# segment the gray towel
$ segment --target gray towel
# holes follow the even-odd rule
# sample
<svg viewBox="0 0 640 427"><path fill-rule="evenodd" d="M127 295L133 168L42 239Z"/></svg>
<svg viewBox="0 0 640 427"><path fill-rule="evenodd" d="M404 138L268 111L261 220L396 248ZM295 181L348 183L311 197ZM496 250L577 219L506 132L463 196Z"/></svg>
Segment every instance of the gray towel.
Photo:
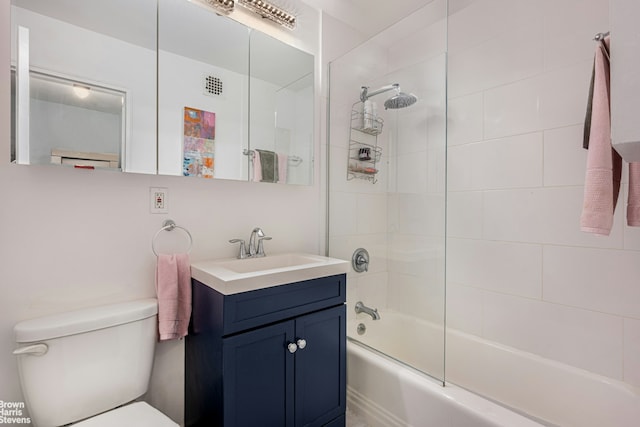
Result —
<svg viewBox="0 0 640 427"><path fill-rule="evenodd" d="M585 117L583 133L583 148L588 150L589 146L589 142L591 125L592 107L594 87L595 73L595 60L594 63L591 76L589 92L588 93L587 107Z"/></svg>
<svg viewBox="0 0 640 427"><path fill-rule="evenodd" d="M266 150L262 150L256 149L260 158L262 177L261 182L271 182L275 183L279 181L278 166L278 157L275 152Z"/></svg>
<svg viewBox="0 0 640 427"><path fill-rule="evenodd" d="M594 61L589 90L583 131L583 149L589 149L589 143L591 126L592 108L594 88L595 72L595 58ZM609 50L607 46L603 41L604 39L597 42L601 46L606 57L609 63L610 59Z"/></svg>

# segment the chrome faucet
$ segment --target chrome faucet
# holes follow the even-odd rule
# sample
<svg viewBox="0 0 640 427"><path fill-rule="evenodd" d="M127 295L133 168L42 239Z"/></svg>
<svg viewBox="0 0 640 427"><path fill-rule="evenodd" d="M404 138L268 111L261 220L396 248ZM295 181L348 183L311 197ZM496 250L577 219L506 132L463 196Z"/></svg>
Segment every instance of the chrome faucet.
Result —
<svg viewBox="0 0 640 427"><path fill-rule="evenodd" d="M256 236L260 238L266 237L262 229L258 227L257 227L252 230L252 231L249 242L249 257L264 256L264 252L262 255L258 255L258 253L256 243Z"/></svg>
<svg viewBox="0 0 640 427"><path fill-rule="evenodd" d="M364 305L362 301L358 301L355 306L355 311L358 315L360 313L365 313L369 315L374 319L372 320L379 320L380 316L377 309L373 309L368 307Z"/></svg>
<svg viewBox="0 0 640 427"><path fill-rule="evenodd" d="M266 237L262 229L257 227L252 230L249 241L248 249L244 240L240 239L233 239L228 241L231 243L240 243L239 254L237 258L241 259L258 257L262 257L266 256L264 248L263 240L271 240L271 237Z"/></svg>

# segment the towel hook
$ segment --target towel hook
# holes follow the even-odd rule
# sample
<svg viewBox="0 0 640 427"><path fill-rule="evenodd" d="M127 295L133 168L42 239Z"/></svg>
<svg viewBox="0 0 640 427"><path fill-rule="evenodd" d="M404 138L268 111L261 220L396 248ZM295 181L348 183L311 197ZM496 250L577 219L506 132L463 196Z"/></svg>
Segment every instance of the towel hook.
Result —
<svg viewBox="0 0 640 427"><path fill-rule="evenodd" d="M176 224L174 220L168 219L163 222L163 226L156 232L152 240L152 249L153 253L157 256L159 255L155 247L155 243L157 238L161 232L166 231L172 231L177 228L178 228L186 233L189 239L189 248L187 249L187 253L190 253L193 245L193 240L192 236L189 231L185 228Z"/></svg>
<svg viewBox="0 0 640 427"><path fill-rule="evenodd" d="M606 32L601 32L596 34L593 40L596 41L602 41L604 40L606 36L610 35L610 32L608 31Z"/></svg>

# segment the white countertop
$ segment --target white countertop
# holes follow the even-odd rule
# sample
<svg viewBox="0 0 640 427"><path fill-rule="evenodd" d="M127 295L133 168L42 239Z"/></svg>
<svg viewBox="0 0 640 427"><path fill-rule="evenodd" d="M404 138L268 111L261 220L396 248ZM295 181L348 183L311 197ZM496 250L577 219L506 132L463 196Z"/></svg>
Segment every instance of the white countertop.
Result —
<svg viewBox="0 0 640 427"><path fill-rule="evenodd" d="M344 260L317 255L301 253L288 253L284 254L267 255L266 257L241 259L234 258L200 261L191 264L191 277L225 295L229 295L291 283L323 277L346 273L350 271L350 262Z"/></svg>

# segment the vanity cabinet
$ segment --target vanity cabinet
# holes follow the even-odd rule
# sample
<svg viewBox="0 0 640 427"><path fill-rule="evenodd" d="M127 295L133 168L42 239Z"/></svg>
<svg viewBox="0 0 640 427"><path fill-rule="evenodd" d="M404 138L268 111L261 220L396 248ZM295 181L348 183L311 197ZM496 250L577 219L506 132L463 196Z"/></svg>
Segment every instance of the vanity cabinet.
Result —
<svg viewBox="0 0 640 427"><path fill-rule="evenodd" d="M281 426L285 427L312 426L344 426L346 402L346 311L345 307L346 275L331 276L230 295L224 295L193 278L193 311L189 334L186 338L185 377L185 422L187 426L223 426L230 427L251 426Z"/></svg>

